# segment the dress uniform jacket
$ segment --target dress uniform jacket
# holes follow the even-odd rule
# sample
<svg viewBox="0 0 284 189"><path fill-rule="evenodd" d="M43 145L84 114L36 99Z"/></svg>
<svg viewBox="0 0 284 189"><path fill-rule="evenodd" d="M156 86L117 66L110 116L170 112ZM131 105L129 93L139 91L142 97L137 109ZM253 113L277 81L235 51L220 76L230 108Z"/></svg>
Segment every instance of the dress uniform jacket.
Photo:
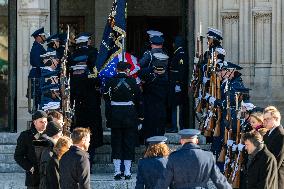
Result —
<svg viewBox="0 0 284 189"><path fill-rule="evenodd" d="M35 41L34 42L32 48L30 52L30 63L32 67L29 74L29 78L39 78L40 76L40 67L43 67L44 65L40 56L46 53L46 51L43 46L39 43Z"/></svg>
<svg viewBox="0 0 284 189"><path fill-rule="evenodd" d="M135 79L133 78L128 77L125 73L119 73L114 77L109 79L106 85L106 88L109 92L109 97L107 96L108 97L110 101L119 103L122 102L131 102L134 104L130 105L123 105L125 106L117 105L112 105L111 108L110 116L111 128L135 127L139 124L137 122L138 120L138 116L143 118L140 104L141 100L141 93ZM126 84L122 83L123 80Z"/></svg>
<svg viewBox="0 0 284 189"><path fill-rule="evenodd" d="M278 177L278 187L279 189L284 188L284 130L282 126L280 125L273 130L269 136L269 130L264 137L264 142L266 145L269 151L273 154L277 161Z"/></svg>
<svg viewBox="0 0 284 189"><path fill-rule="evenodd" d="M103 142L103 131L102 126L101 105L100 82L98 78L88 78L88 75L93 73L93 69L95 65L97 54L97 50L89 46L81 46L75 50L72 56L68 62L69 66L74 66L83 62L85 62L87 67L82 74L74 74L74 69L71 75L70 86L71 84L71 103L75 102L75 120L76 120L72 126L72 128L79 126L82 127L89 127L93 136L91 139L91 145L90 149L101 146ZM86 61L78 62L74 61L76 58L81 56L85 56L87 57Z"/></svg>
<svg viewBox="0 0 284 189"><path fill-rule="evenodd" d="M153 67L152 63L151 65L153 58L154 60L154 58L153 54L156 53L161 53L166 54L162 48L153 48L155 49L148 50L144 53L142 57L139 61L139 63L141 67L141 69L147 68L149 67Z"/></svg>
<svg viewBox="0 0 284 189"><path fill-rule="evenodd" d="M167 111L168 99L169 87L168 78L166 74L159 74L151 73L145 77L146 81L143 86L143 92L144 114L144 119L143 124L142 131L144 138L145 139L146 139L153 136L160 136L164 135L167 118Z"/></svg>
<svg viewBox="0 0 284 189"><path fill-rule="evenodd" d="M158 189L167 189L171 182L173 182L176 189L196 189L207 188L207 184L210 178L218 189L230 189L232 188L224 176L217 167L212 153L208 152L202 150L198 145L190 143L185 143L181 149L174 152L170 154L166 168L162 177L155 188Z"/></svg>
<svg viewBox="0 0 284 189"><path fill-rule="evenodd" d="M156 186L158 179L160 179L164 170L165 170L167 162L167 158L163 157L151 157L153 158L148 158L140 159L138 163L138 170L137 174L136 185L135 189L152 189Z"/></svg>
<svg viewBox="0 0 284 189"><path fill-rule="evenodd" d="M272 153L264 146L262 150L259 151L251 161L251 162L248 167L245 165L244 173L244 177L245 181L241 181L242 185L241 189L277 189L277 164L275 158L274 158Z"/></svg>
<svg viewBox="0 0 284 189"><path fill-rule="evenodd" d="M35 187L39 186L40 181L39 172L39 161L36 156L35 148L33 144L34 140L38 139L39 135L39 134L33 125L30 129L22 132L17 140L17 145L15 150L14 157L15 161L26 171L26 177L25 184L26 186ZM33 175L30 171L33 166L34 170Z"/></svg>
<svg viewBox="0 0 284 189"><path fill-rule="evenodd" d="M183 104L186 97L186 92L188 72L188 64L184 50L181 46L175 50L173 59L172 60L169 65L169 72L170 90L170 94L169 98L171 103L169 103L175 105L178 104ZM178 93L176 93L175 88L176 84L177 85L181 87L181 91Z"/></svg>
<svg viewBox="0 0 284 189"><path fill-rule="evenodd" d="M71 146L69 150L62 157L59 164L60 176L60 185L61 189L90 189L90 169L89 154L81 149L75 146Z"/></svg>

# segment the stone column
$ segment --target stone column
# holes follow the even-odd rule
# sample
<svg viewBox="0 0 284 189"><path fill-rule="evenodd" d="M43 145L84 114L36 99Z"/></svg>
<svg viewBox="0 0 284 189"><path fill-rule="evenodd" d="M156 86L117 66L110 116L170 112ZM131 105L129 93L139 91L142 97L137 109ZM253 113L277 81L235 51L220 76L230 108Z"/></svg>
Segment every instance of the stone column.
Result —
<svg viewBox="0 0 284 189"><path fill-rule="evenodd" d="M58 33L59 25L59 0L50 0L50 30L51 34L53 34Z"/></svg>
<svg viewBox="0 0 284 189"><path fill-rule="evenodd" d="M45 28L45 32L50 32L50 2L41 0L18 0L17 3L17 56L17 117L17 131L19 132L26 129L28 119L31 120L31 115L29 115L27 107L28 107L27 102L26 94L27 90L28 78L28 74L30 69L29 58L29 54L34 40L30 35L37 29L44 26Z"/></svg>
<svg viewBox="0 0 284 189"><path fill-rule="evenodd" d="M251 79L253 67L252 53L252 45L253 47L252 41L253 41L251 33L253 28L252 23L251 2L246 0L240 0L239 11L239 64L244 68L242 71L243 77L246 83L249 85L252 83Z"/></svg>

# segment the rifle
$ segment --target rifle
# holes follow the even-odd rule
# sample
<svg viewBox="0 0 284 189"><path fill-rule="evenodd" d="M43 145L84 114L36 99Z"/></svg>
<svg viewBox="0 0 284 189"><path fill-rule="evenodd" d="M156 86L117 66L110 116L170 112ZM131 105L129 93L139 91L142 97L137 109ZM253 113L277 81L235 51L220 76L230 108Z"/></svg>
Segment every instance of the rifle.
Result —
<svg viewBox="0 0 284 189"><path fill-rule="evenodd" d="M68 47L69 41L69 36L70 34L69 29L69 25L67 25L67 38L64 51L64 55L61 61L62 62L61 67L60 81L61 91L62 98L61 99L62 112L64 120L63 130L63 134L69 136L70 134L70 130L73 114L74 116L74 110L71 108L70 103L70 78L69 73L67 76L67 63L68 51L69 45Z"/></svg>
<svg viewBox="0 0 284 189"><path fill-rule="evenodd" d="M229 182L232 183L233 188L239 188L240 186L240 175L241 167L243 160L243 151L242 153L243 146L240 142L241 134L241 113L239 105L240 94L238 91L235 95L236 104L237 122L237 127L236 140L236 144L238 144L238 152L235 157L235 161L233 171L230 178L229 177Z"/></svg>
<svg viewBox="0 0 284 189"><path fill-rule="evenodd" d="M217 161L223 163L225 162L227 151L227 145L229 137L230 134L228 134L230 131L231 130L225 127L225 133L224 137L223 146L221 152ZM229 84L227 80L225 88L226 94L227 107L225 108L227 108L227 112L226 119L229 123L230 124L231 119L230 104L229 91L228 86Z"/></svg>
<svg viewBox="0 0 284 189"><path fill-rule="evenodd" d="M226 118L229 124L228 136L227 145L227 150L225 162L224 168L225 166L225 176L229 179L232 172L232 168L231 165L233 162L233 153L232 146L233 148L232 131L232 121L231 116L230 99L230 92L228 88L229 87L228 82L229 84L228 80L226 84L226 89L225 89L227 94L226 99L227 97L227 113Z"/></svg>
<svg viewBox="0 0 284 189"><path fill-rule="evenodd" d="M222 114L221 109L218 105L217 110L217 116L216 127L215 127L213 136L215 137L219 137L220 136L221 124L221 120ZM219 77L217 77L217 98L215 99L220 100L221 100L221 82Z"/></svg>
<svg viewBox="0 0 284 189"><path fill-rule="evenodd" d="M217 64L216 63L216 56L214 52L214 51L213 47L211 51L211 56L210 63L207 67L207 73L208 75L210 69L211 73L210 80L209 92L211 96L216 98L217 97L216 86L216 78L217 80L216 68ZM214 116L215 112L214 105L210 105L210 112L212 113L210 117L209 126L210 127L207 127L205 132L204 135L208 137L212 135L212 131L214 130L215 123ZM208 112L209 104L209 103L208 102L206 109Z"/></svg>

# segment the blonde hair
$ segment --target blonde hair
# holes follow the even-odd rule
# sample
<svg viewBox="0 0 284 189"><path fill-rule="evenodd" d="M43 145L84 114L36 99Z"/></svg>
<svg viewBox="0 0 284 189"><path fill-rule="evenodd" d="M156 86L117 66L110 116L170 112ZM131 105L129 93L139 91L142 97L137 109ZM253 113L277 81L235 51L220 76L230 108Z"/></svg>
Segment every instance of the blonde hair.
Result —
<svg viewBox="0 0 284 189"><path fill-rule="evenodd" d="M273 118L276 118L279 122L281 119L281 115L278 109L274 106L269 106L265 108L263 113L266 114L266 113L270 113Z"/></svg>
<svg viewBox="0 0 284 189"><path fill-rule="evenodd" d="M144 158L156 157L159 156L166 157L170 154L170 150L168 146L166 145L168 144L163 143L160 143L156 144L150 144L147 149L144 155Z"/></svg>
<svg viewBox="0 0 284 189"><path fill-rule="evenodd" d="M254 117L259 123L260 121L262 125L263 123L263 113L261 112L255 112L251 114L250 117Z"/></svg>
<svg viewBox="0 0 284 189"><path fill-rule="evenodd" d="M60 160L64 153L67 152L72 144L72 140L68 137L67 136L63 136L59 138L53 149L59 160Z"/></svg>

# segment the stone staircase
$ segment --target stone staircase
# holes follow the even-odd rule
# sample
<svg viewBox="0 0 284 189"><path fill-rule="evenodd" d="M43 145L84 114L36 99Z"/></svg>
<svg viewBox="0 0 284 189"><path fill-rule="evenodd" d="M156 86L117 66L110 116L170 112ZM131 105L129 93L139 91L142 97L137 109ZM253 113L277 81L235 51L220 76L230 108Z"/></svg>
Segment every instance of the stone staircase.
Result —
<svg viewBox="0 0 284 189"><path fill-rule="evenodd" d="M132 166L132 170L133 176L131 180L127 181L113 181L113 166L111 160L110 133L106 131L104 134L104 145L96 149L95 163L93 166L92 170L94 174L91 176L91 180L92 188L101 189L134 189L135 185L137 168L137 164L138 160L142 157L145 150L145 146L141 146L136 148L135 161ZM25 188L24 185L25 174L23 169L17 165L14 159L14 153L18 136L19 136L19 133L0 133L0 189L20 189ZM177 134L165 134L168 138L169 147L173 151L180 147L179 142L179 138ZM201 147L204 149L208 150L211 146L204 144L204 139L200 139Z"/></svg>

